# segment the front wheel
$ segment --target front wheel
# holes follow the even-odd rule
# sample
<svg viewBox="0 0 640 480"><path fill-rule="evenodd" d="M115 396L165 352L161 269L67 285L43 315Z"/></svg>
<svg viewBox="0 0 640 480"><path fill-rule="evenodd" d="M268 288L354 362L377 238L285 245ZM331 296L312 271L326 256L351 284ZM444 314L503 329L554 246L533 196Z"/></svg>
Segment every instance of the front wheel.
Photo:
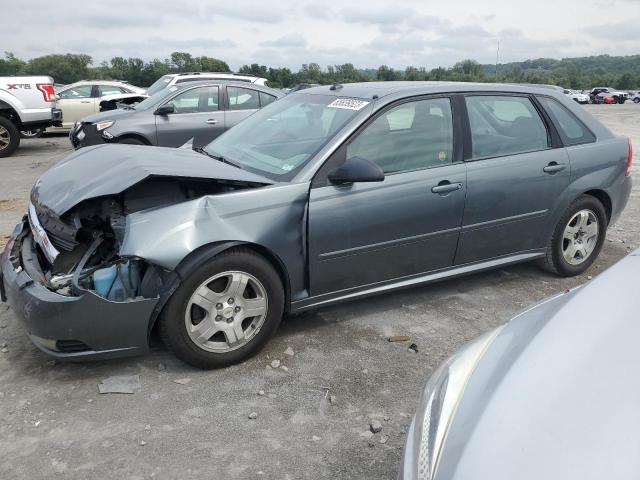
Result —
<svg viewBox="0 0 640 480"><path fill-rule="evenodd" d="M227 366L244 360L258 352L275 332L281 320L284 308L284 292L279 275L267 260L248 249L231 249L216 256L213 260L201 265L188 275L166 305L160 319L160 334L166 345L178 358L193 366L206 369Z"/></svg>
<svg viewBox="0 0 640 480"><path fill-rule="evenodd" d="M20 144L20 133L14 123L5 117L0 116L0 158L7 157L13 154Z"/></svg>
<svg viewBox="0 0 640 480"><path fill-rule="evenodd" d="M635 98L633 99L634 103L638 104L636 103L640 103L640 98Z"/></svg>
<svg viewBox="0 0 640 480"><path fill-rule="evenodd" d="M589 195L582 195L568 207L556 226L552 237L547 247L546 257L541 261L541 266L546 269L561 276L574 276L583 273L596 259L604 242L607 226L607 217L602 203L597 199Z"/></svg>

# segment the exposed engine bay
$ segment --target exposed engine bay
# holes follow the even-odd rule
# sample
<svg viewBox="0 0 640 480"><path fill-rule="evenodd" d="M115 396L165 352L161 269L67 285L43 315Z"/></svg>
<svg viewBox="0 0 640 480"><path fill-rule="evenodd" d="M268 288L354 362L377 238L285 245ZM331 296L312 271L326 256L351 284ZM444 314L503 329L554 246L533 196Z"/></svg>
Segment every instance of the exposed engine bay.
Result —
<svg viewBox="0 0 640 480"><path fill-rule="evenodd" d="M31 250L41 268L41 283L56 293L68 296L76 296L84 290L89 290L108 300L122 302L140 297L153 298L160 294L171 272L139 258L121 257L119 253L125 237L127 216L135 212L167 206L210 195L214 195L259 186L253 182L196 178L151 176L116 195L86 200L80 203L61 216L57 215L33 198L29 218L34 240Z"/></svg>
<svg viewBox="0 0 640 480"><path fill-rule="evenodd" d="M122 96L113 95L99 102L99 112L114 110L120 108L126 108L141 102L148 97L144 95L126 96L120 95Z"/></svg>

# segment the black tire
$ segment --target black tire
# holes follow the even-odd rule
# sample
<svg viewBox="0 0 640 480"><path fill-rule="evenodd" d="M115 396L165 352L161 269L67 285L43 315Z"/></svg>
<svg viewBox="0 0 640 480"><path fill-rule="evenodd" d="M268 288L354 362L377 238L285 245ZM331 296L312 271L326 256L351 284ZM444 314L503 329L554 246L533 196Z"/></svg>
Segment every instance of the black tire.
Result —
<svg viewBox="0 0 640 480"><path fill-rule="evenodd" d="M139 139L135 138L123 138L118 141L118 143L122 144L141 145L146 145L148 144Z"/></svg>
<svg viewBox="0 0 640 480"><path fill-rule="evenodd" d="M601 202L596 198L590 195L582 195L577 199L566 209L555 228L552 236L548 243L546 251L546 256L540 260L539 265L544 269L560 276L567 277L579 275L589 268L599 254L605 239L608 221L606 212ZM586 259L577 265L570 264L563 256L564 232L569 222L577 212L582 210L588 210L594 213L598 222L598 236L595 245L595 247Z"/></svg>
<svg viewBox="0 0 640 480"><path fill-rule="evenodd" d="M208 262L201 264L186 276L185 280L174 293L165 306L159 318L159 329L161 337L166 346L180 359L186 363L198 368L207 369L225 367L242 361L256 354L276 332L283 315L285 298L282 284L279 274L265 258L248 249L234 248L223 252ZM215 275L230 271L247 273L259 280L265 289L268 304L265 318L257 333L243 345L233 350L225 352L214 352L208 351L199 346L190 337L186 327L185 316L191 296L202 284Z"/></svg>
<svg viewBox="0 0 640 480"><path fill-rule="evenodd" d="M624 97L618 97L618 99L617 99L619 104L624 104L626 100Z"/></svg>
<svg viewBox="0 0 640 480"><path fill-rule="evenodd" d="M0 130L4 135L2 140L8 140L7 144L3 141L0 145L0 158L9 157L16 151L20 143L20 132L13 122L6 118L0 115Z"/></svg>

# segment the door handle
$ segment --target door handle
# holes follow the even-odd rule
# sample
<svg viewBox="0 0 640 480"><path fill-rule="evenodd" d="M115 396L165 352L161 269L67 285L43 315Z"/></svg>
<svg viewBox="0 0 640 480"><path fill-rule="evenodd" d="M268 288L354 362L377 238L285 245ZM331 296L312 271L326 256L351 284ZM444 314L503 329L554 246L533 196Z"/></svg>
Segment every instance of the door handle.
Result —
<svg viewBox="0 0 640 480"><path fill-rule="evenodd" d="M80 103L86 104L91 103L91 101L81 101Z"/></svg>
<svg viewBox="0 0 640 480"><path fill-rule="evenodd" d="M552 162L543 168L543 172L550 174L554 174L561 171L566 169L566 164L559 164L555 162Z"/></svg>
<svg viewBox="0 0 640 480"><path fill-rule="evenodd" d="M438 185L431 188L431 192L435 194L440 194L440 195L448 193L459 190L463 187L462 183L451 183L445 180L439 183Z"/></svg>
<svg viewBox="0 0 640 480"><path fill-rule="evenodd" d="M209 124L214 125L218 123L218 120L214 119L207 119L205 123Z"/></svg>

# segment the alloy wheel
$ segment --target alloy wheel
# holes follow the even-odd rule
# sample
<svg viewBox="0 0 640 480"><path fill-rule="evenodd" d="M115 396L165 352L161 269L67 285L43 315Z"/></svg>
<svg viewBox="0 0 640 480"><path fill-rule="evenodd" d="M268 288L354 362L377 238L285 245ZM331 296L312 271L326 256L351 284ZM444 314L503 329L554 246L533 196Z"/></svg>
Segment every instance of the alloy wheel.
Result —
<svg viewBox="0 0 640 480"><path fill-rule="evenodd" d="M3 150L9 146L11 140L10 137L9 131L4 127L0 125L0 150Z"/></svg>
<svg viewBox="0 0 640 480"><path fill-rule="evenodd" d="M200 348L210 352L223 353L238 349L252 340L260 330L266 319L268 307L268 299L265 288L257 278L245 272L235 271L226 271L218 274L201 283L189 299L185 313L185 326L190 339Z"/></svg>
<svg viewBox="0 0 640 480"><path fill-rule="evenodd" d="M571 265L580 265L589 258L597 246L599 235L599 226L596 214L592 210L584 209L575 213L568 222L564 230L562 246L562 253L565 261Z"/></svg>

